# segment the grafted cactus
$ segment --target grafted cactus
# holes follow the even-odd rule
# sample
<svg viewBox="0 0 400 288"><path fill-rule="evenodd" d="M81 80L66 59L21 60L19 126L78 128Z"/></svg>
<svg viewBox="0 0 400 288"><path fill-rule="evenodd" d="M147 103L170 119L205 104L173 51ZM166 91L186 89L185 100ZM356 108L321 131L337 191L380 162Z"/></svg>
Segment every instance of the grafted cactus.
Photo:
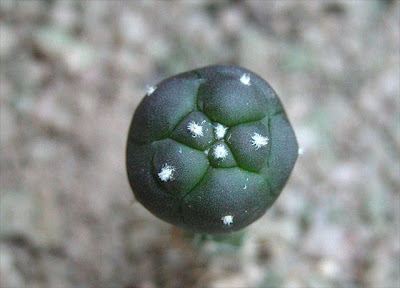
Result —
<svg viewBox="0 0 400 288"><path fill-rule="evenodd" d="M217 65L194 70L168 78L149 90L134 114L128 137L126 158L128 178L136 199L157 217L180 227L203 233L215 234L236 231L247 226L262 216L277 198L288 179L297 158L298 147L294 133L278 97L271 87L261 78L248 70L234 66Z"/></svg>

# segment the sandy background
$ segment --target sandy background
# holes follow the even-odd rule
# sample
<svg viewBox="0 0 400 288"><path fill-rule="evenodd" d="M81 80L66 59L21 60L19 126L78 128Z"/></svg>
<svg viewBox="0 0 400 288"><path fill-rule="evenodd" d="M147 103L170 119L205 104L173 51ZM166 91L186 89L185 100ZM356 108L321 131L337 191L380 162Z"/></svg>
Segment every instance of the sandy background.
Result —
<svg viewBox="0 0 400 288"><path fill-rule="evenodd" d="M149 1L14 1L0 0L0 91L1 133L0 174L1 186L0 211L0 287L138 287L400 287L400 166L399 1ZM124 156L127 130L135 109L148 87L173 74L215 63L230 63L244 66L264 77L279 94L295 130L304 153L299 158L289 182L278 201L263 218L249 227L241 245L237 248L208 241L202 245L153 216L138 204L129 205L133 197L126 178Z"/></svg>

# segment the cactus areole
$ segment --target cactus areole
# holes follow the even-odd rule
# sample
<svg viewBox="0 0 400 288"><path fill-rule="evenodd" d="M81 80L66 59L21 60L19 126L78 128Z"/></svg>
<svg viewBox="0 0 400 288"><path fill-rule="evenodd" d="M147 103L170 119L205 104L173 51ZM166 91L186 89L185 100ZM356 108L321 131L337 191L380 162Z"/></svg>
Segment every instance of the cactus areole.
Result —
<svg viewBox="0 0 400 288"><path fill-rule="evenodd" d="M129 131L126 154L126 164L129 182L137 200L152 213L163 220L183 228L202 233L215 234L240 230L261 217L276 200L288 179L298 156L298 147L294 132L277 95L268 83L255 74L243 68L233 66L217 65L194 70L171 77L150 88L134 114Z"/></svg>

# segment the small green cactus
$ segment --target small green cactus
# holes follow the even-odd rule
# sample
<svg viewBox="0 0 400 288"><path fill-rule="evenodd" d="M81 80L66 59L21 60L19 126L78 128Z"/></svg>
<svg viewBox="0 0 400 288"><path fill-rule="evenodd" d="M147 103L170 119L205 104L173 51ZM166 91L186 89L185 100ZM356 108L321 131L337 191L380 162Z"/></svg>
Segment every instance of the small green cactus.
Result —
<svg viewBox="0 0 400 288"><path fill-rule="evenodd" d="M128 137L126 159L128 178L136 199L156 216L170 223L196 232L212 234L223 233L240 230L260 218L276 200L288 179L297 158L298 148L296 138L279 99L271 87L257 75L243 68L233 66L217 65L194 70L168 78L149 90L134 114Z"/></svg>

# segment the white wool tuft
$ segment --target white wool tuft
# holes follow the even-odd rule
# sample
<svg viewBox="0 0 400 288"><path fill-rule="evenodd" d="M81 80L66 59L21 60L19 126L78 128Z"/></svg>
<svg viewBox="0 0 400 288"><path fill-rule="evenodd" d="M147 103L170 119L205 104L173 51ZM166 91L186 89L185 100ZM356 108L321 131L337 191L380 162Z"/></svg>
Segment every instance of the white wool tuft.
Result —
<svg viewBox="0 0 400 288"><path fill-rule="evenodd" d="M242 83L247 86L248 86L252 85L250 83L250 75L246 73L244 73L241 77L240 79L241 83Z"/></svg>
<svg viewBox="0 0 400 288"><path fill-rule="evenodd" d="M192 121L188 124L187 128L192 135L192 137L202 137L203 135L203 127L202 125L197 123L193 121Z"/></svg>
<svg viewBox="0 0 400 288"><path fill-rule="evenodd" d="M158 174L159 179L163 182L171 181L174 180L173 175L176 170L174 167L167 164L164 164L161 170Z"/></svg>
<svg viewBox="0 0 400 288"><path fill-rule="evenodd" d="M227 130L228 128L223 126L222 124L218 123L217 126L214 127L215 137L218 140L220 140L224 138Z"/></svg>
<svg viewBox="0 0 400 288"><path fill-rule="evenodd" d="M225 215L227 216L223 216L221 219L224 225L228 225L229 226L233 224L233 216L231 215Z"/></svg>
<svg viewBox="0 0 400 288"><path fill-rule="evenodd" d="M252 137L252 142L251 140L252 145L256 147L256 151L257 150L262 147L267 145L269 141L269 138L267 137L265 137L257 133L254 133Z"/></svg>
<svg viewBox="0 0 400 288"><path fill-rule="evenodd" d="M154 93L154 91L158 88L156 86L152 86L148 88L146 95L149 96Z"/></svg>
<svg viewBox="0 0 400 288"><path fill-rule="evenodd" d="M228 153L228 152L225 146L221 144L218 144L214 149L213 154L214 158L218 159L222 159L223 160L227 157Z"/></svg>

